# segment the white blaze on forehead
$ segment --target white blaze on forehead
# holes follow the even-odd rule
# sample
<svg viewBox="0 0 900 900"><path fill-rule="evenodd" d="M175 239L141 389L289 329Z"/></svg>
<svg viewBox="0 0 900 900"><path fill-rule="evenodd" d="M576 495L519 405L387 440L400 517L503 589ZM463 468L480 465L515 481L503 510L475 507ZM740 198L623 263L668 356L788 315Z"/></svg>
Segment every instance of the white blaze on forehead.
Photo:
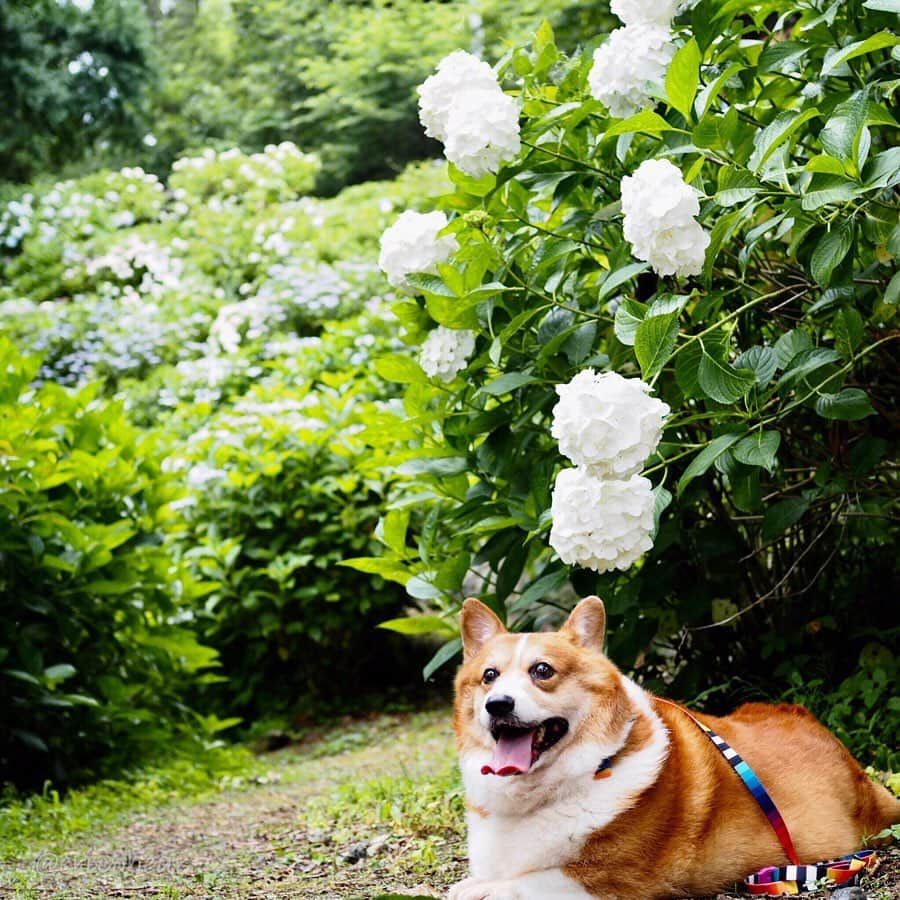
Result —
<svg viewBox="0 0 900 900"><path fill-rule="evenodd" d="M530 636L531 635L525 634L518 638L513 660L512 668L515 670L521 669L525 658L525 654Z"/></svg>

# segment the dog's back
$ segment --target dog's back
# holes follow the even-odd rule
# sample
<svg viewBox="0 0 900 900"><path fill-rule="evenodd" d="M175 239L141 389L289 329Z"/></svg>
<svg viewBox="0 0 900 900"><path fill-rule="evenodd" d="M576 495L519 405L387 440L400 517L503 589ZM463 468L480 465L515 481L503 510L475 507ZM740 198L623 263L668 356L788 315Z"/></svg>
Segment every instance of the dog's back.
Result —
<svg viewBox="0 0 900 900"><path fill-rule="evenodd" d="M596 896L614 896L622 900L643 900L714 893L740 874L748 874L765 866L789 863L785 852L758 805L725 758L677 704L655 698L653 706L668 728L671 743L668 758L657 782L635 804L606 829L590 838L577 863L565 870ZM785 819L801 863L814 863L857 851L867 839L900 820L900 802L883 787L872 782L842 744L803 707L787 705L747 704L726 717L695 716L734 747L757 774Z"/></svg>

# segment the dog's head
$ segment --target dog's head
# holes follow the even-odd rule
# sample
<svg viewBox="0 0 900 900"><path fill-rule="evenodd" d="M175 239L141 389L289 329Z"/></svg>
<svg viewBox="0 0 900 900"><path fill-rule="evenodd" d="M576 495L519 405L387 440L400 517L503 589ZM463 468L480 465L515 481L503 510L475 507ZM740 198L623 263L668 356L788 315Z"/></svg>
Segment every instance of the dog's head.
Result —
<svg viewBox="0 0 900 900"><path fill-rule="evenodd" d="M577 605L560 631L553 633L511 634L489 608L474 598L465 601L461 621L464 661L456 680L455 726L461 754L486 775L537 777L537 773L548 771L567 750L588 742L594 746L615 745L627 725L630 709L617 668L604 656L605 609L599 597L587 597Z"/></svg>

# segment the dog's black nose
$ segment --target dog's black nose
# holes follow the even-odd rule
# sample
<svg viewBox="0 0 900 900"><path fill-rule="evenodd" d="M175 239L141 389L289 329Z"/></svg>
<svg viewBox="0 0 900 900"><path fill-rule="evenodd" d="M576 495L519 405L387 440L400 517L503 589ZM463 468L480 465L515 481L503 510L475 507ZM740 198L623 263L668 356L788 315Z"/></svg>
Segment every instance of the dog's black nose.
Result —
<svg viewBox="0 0 900 900"><path fill-rule="evenodd" d="M506 715L512 712L516 703L513 698L507 695L500 695L490 697L485 704L486 709L491 716L501 716Z"/></svg>

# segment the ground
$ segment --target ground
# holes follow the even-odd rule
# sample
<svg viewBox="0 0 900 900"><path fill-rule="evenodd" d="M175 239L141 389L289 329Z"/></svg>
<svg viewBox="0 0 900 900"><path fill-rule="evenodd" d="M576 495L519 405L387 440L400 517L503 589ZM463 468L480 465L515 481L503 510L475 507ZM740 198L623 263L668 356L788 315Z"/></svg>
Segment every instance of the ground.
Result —
<svg viewBox="0 0 900 900"><path fill-rule="evenodd" d="M95 900L103 898L230 898L265 900L269 898L372 898L385 893L441 897L447 885L465 875L465 846L462 834L462 798L456 776L448 710L347 721L307 735L302 742L261 756L240 775L223 777L200 797L128 807L107 816L97 814L56 829L44 813L41 833L27 842L0 868L0 898L27 900ZM900 897L900 852L892 850L864 895L881 900Z"/></svg>

